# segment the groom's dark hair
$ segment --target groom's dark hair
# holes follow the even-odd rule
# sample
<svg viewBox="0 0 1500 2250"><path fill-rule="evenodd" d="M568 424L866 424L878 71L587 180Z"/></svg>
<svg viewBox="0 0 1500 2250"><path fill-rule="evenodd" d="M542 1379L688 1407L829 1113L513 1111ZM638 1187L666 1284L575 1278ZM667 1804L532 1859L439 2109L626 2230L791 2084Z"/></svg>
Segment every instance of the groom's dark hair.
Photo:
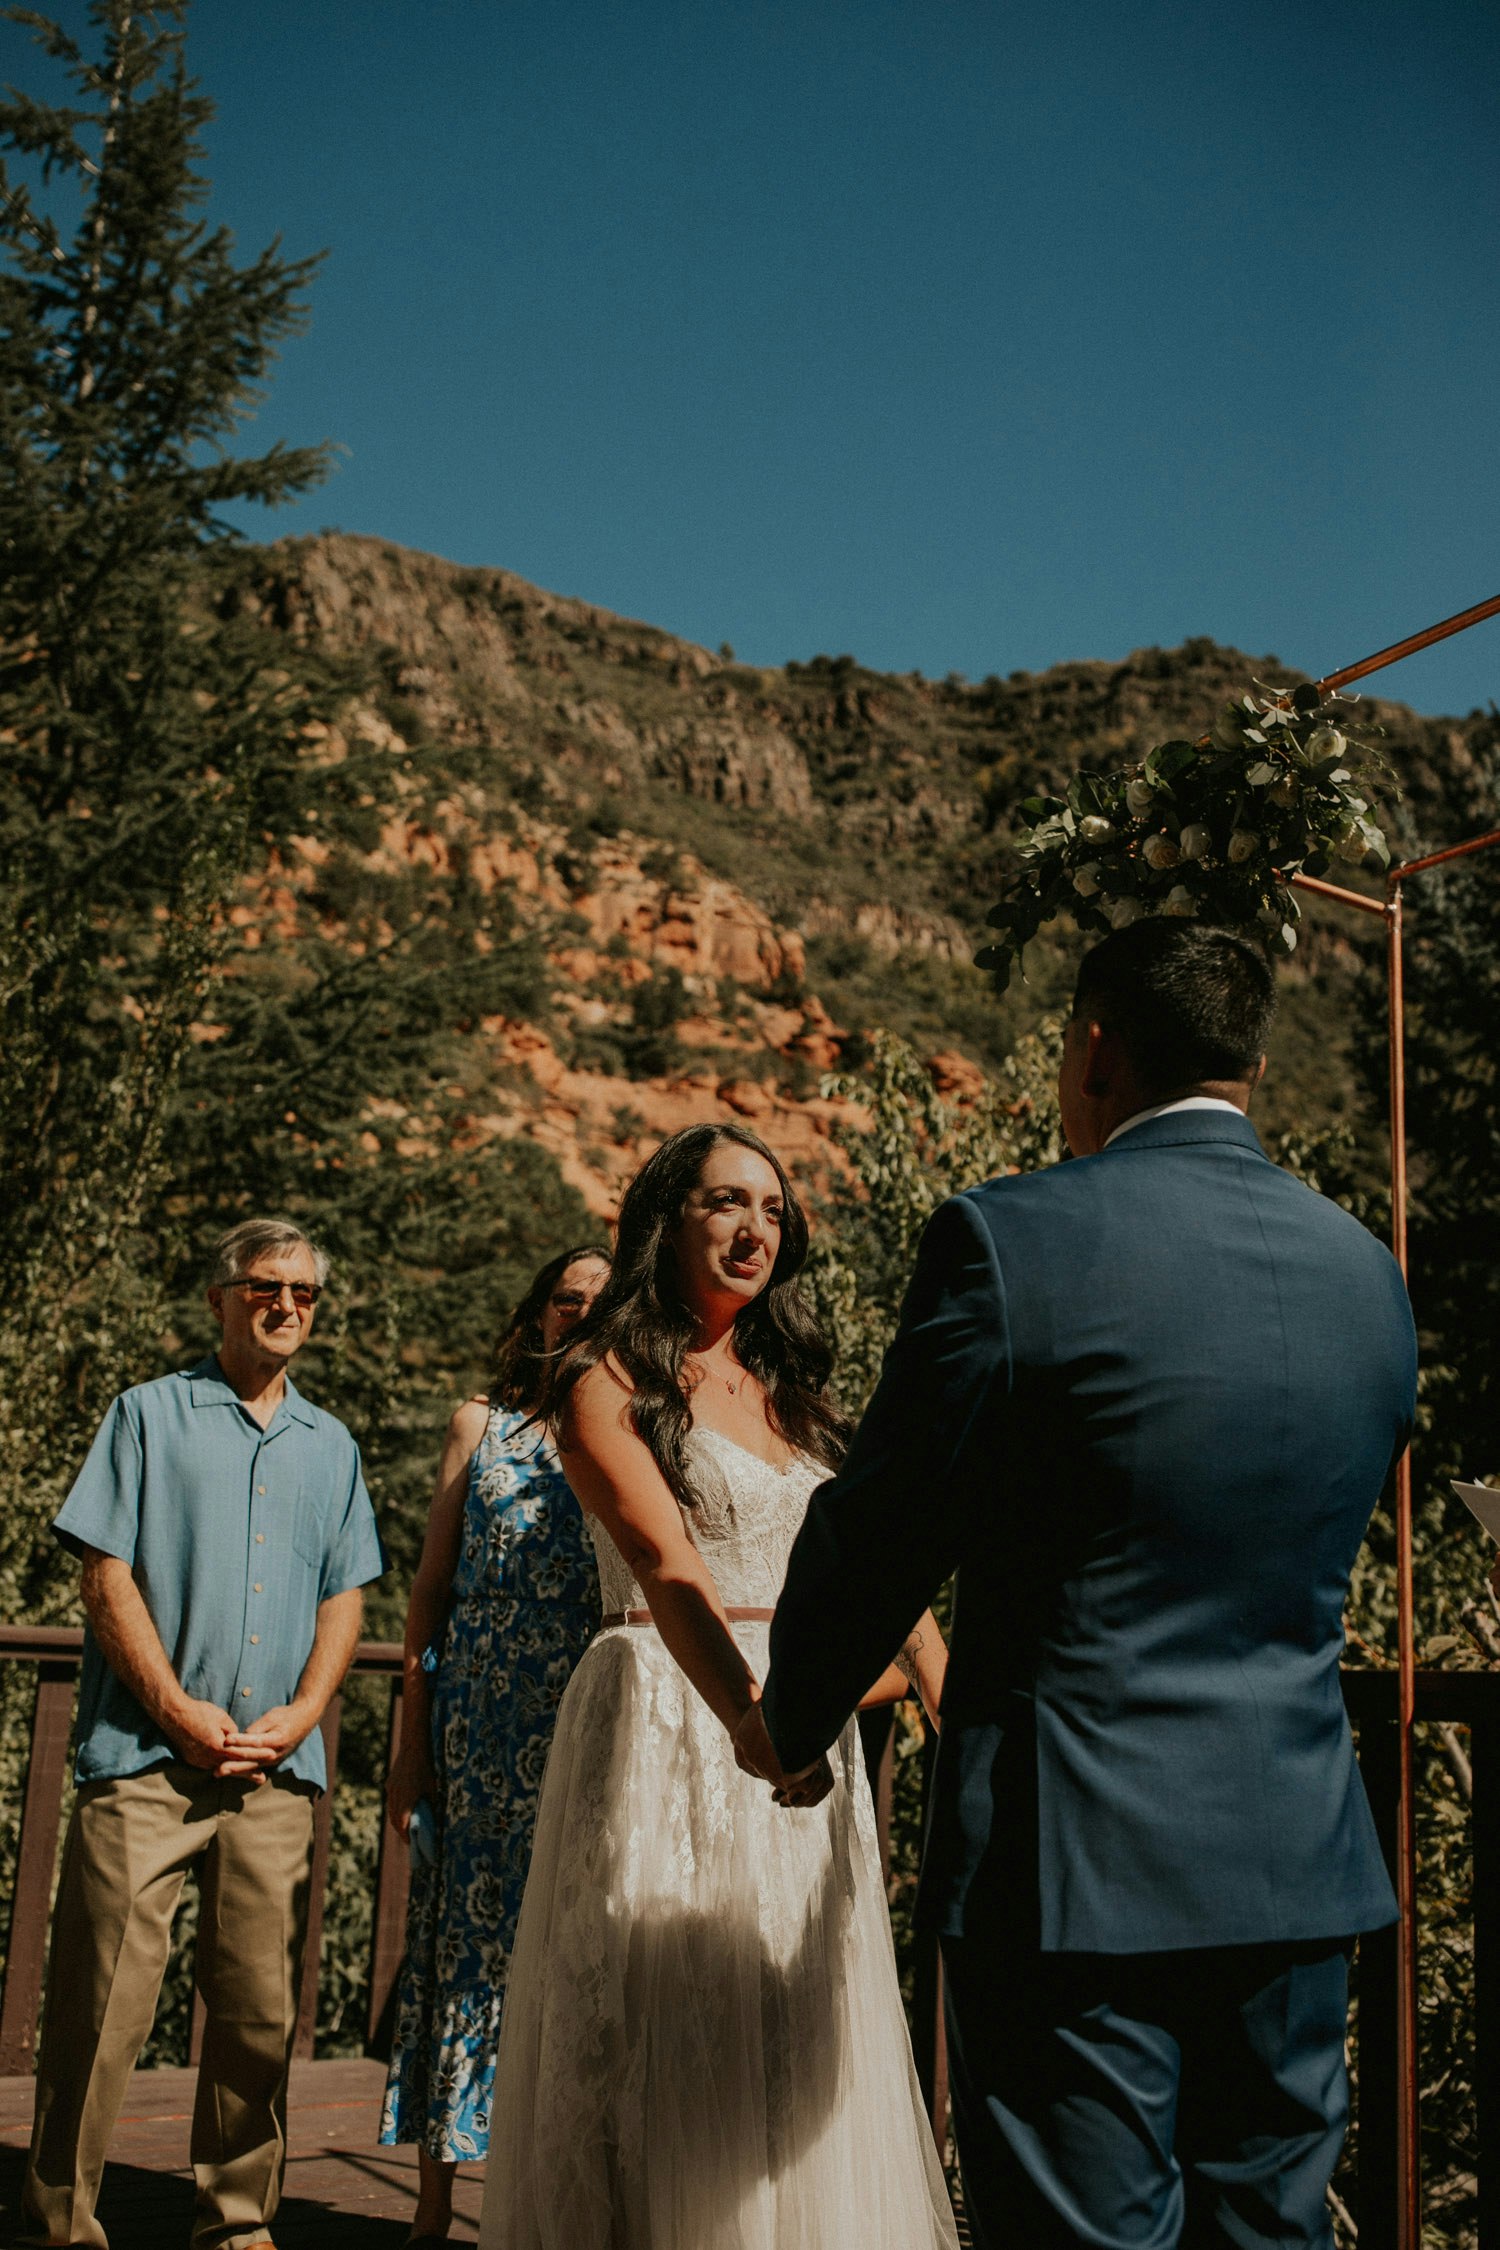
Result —
<svg viewBox="0 0 1500 2250"><path fill-rule="evenodd" d="M1197 1084L1251 1080L1265 1051L1275 1009L1274 981L1268 963L1255 945L1224 929L1152 917L1111 934L1084 955L1079 971L1072 1013L1102 1023L1118 1036L1144 1089L1163 1097Z"/></svg>

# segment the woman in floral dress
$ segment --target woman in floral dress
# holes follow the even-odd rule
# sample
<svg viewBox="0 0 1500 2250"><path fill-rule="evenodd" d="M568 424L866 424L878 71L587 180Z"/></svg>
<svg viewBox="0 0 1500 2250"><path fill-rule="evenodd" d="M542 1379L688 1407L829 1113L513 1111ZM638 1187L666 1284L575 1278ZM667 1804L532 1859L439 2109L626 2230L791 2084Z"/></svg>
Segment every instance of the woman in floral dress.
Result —
<svg viewBox="0 0 1500 2250"><path fill-rule="evenodd" d="M418 2144L420 2188L411 2244L444 2242L451 2224L454 2166L486 2156L501 2006L513 1936L528 1868L541 1779L562 1690L598 1622L597 1577L590 1540L550 1439L530 1415L545 1362L596 1296L609 1270L609 1253L584 1246L567 1251L544 1266L513 1313L499 1346L491 1391L463 1403L450 1424L406 1622L402 1737L388 1788L388 1814L404 1836L424 1799L435 1830L435 1857L414 1853L407 1936L380 2140Z"/></svg>

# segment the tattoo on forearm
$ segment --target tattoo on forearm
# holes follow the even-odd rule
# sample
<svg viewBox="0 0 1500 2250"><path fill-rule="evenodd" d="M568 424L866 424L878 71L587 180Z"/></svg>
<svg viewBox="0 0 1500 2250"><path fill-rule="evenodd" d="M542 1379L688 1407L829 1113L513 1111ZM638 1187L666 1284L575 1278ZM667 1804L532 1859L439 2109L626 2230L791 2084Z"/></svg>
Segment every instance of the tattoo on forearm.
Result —
<svg viewBox="0 0 1500 2250"><path fill-rule="evenodd" d="M904 1644L894 1660L896 1666L914 1689L919 1686L917 1658L924 1643L924 1635L919 1631L915 1631Z"/></svg>

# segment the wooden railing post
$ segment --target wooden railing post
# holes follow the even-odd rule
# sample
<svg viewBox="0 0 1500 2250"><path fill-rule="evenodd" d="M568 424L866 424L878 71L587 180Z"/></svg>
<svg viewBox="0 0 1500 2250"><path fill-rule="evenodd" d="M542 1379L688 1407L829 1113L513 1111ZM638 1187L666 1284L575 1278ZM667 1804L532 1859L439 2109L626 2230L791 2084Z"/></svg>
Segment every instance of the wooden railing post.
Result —
<svg viewBox="0 0 1500 2250"><path fill-rule="evenodd" d="M389 2021L405 1945L410 1863L409 1848L386 1817L383 1802L381 1808L374 1912L372 1922L366 2037L367 2052L378 2053L388 2046ZM403 1704L403 1681L399 1672L392 1680L388 1720L385 1777L389 1778L399 1746Z"/></svg>
<svg viewBox="0 0 1500 2250"><path fill-rule="evenodd" d="M195 1974L192 1995L189 2043L189 2065L195 2067L201 2059L202 2049L206 2025L206 2004Z"/></svg>
<svg viewBox="0 0 1500 2250"><path fill-rule="evenodd" d="M46 1953L52 1885L79 1659L76 1655L41 1657L38 1667L16 1879L10 1920L3 2002L0 2006L0 2075L23 2075L33 2070Z"/></svg>
<svg viewBox="0 0 1500 2250"><path fill-rule="evenodd" d="M1484 2250L1500 2245L1500 2070L1500 1710L1476 1708L1471 1721L1473 1894L1475 1986L1475 2096L1479 2151L1478 2186L1478 2239ZM1500 1678L1491 1683L1500 1698Z"/></svg>
<svg viewBox="0 0 1500 2250"><path fill-rule="evenodd" d="M946 2150L948 2123L948 2073L941 1950L936 1931L918 1926L914 1938L913 1987L914 2055L919 2082L931 2127L941 2157ZM922 1756L922 1801L924 1830L938 1737L930 1726L925 1728Z"/></svg>
<svg viewBox="0 0 1500 2250"><path fill-rule="evenodd" d="M1358 1964L1358 2204L1359 2250L1395 2250L1399 2237L1399 2154L1397 2128L1399 2104L1398 1983L1400 1968L1397 1924L1360 1937ZM1398 1859L1401 1775L1397 1683L1393 1674L1355 1674L1364 1692L1358 1717L1360 1766L1381 1846L1394 1884ZM1376 1715L1376 1700L1389 1707L1389 1715Z"/></svg>
<svg viewBox="0 0 1500 2250"><path fill-rule="evenodd" d="M883 1880L889 1885L891 1869L891 1828L894 1770L895 1705L880 1705L859 1714L858 1722L863 1752L875 1809L879 1851Z"/></svg>
<svg viewBox="0 0 1500 2250"><path fill-rule="evenodd" d="M311 2059L314 2054L324 1905L331 1843L332 1812L336 1788L342 1694L336 1694L330 1701L321 1720L327 1770L327 1786L316 1805L307 1920L299 2006L293 2052L296 2059Z"/></svg>

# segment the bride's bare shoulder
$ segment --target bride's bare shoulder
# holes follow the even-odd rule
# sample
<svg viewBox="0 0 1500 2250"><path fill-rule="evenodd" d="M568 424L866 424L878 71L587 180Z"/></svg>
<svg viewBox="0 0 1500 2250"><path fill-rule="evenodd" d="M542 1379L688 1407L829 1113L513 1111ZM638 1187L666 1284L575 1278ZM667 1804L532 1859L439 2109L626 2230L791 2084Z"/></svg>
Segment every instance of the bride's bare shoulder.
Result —
<svg viewBox="0 0 1500 2250"><path fill-rule="evenodd" d="M619 1402L632 1396L637 1385L617 1356L611 1352L588 1368L573 1386L569 1401L587 1402L594 1410L607 1401Z"/></svg>
<svg viewBox="0 0 1500 2250"><path fill-rule="evenodd" d="M615 1355L611 1353L588 1368L572 1386L560 1419L559 1438L564 1452L578 1446L591 1449L601 1441L635 1434L629 1410L636 1385Z"/></svg>

